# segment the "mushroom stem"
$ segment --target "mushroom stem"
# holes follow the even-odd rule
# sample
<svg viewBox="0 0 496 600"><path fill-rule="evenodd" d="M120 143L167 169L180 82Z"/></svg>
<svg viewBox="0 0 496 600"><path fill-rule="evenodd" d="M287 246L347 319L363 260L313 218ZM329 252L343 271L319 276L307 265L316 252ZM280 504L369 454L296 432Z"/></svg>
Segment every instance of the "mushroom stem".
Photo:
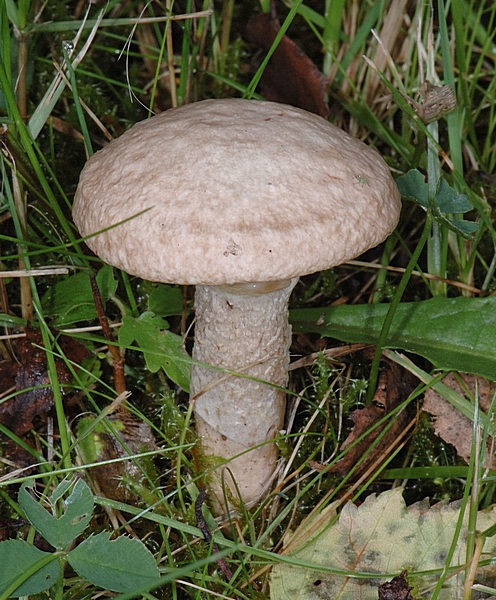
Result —
<svg viewBox="0 0 496 600"><path fill-rule="evenodd" d="M283 390L287 385L291 328L288 322L288 300L297 278L271 286L271 292L254 294L252 285L240 292L238 287L197 286L195 299L196 311L195 342L193 353L194 364L191 375L191 393L205 470L216 465L216 459L221 464L208 479L216 510L226 511L223 490L224 481L229 500L236 506L238 497L233 478L245 505L255 502L266 492L272 481L277 463L278 451L274 440L284 424L286 398ZM211 368L203 365L211 365L222 369Z"/></svg>

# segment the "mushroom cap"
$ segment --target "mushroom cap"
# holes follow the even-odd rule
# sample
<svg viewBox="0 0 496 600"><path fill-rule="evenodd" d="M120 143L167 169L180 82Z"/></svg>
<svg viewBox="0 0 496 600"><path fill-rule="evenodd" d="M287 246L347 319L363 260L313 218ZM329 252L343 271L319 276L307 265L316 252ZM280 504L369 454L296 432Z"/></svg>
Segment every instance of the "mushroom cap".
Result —
<svg viewBox="0 0 496 600"><path fill-rule="evenodd" d="M146 279L170 283L214 285L282 280L326 269L351 259L384 240L393 230L399 218L400 195L386 164L376 151L314 114L283 104L251 100L230 99L204 101L169 110L137 124L90 158L82 171L73 206L74 221L83 237L98 233L85 242L105 262Z"/></svg>

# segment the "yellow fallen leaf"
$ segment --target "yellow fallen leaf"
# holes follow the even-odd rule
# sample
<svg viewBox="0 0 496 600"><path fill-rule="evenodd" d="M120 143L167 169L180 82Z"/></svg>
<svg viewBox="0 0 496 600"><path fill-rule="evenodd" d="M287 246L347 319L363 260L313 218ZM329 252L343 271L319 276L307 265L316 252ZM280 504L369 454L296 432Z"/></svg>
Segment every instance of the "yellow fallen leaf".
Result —
<svg viewBox="0 0 496 600"><path fill-rule="evenodd" d="M430 598L446 560L460 512L459 503L440 503L430 507L428 500L406 507L400 488L377 495L370 496L358 507L351 502L347 503L334 524L321 524L317 530L309 528L309 536L299 535L300 547L291 553L292 557L306 563L313 563L317 570L281 563L273 569L271 579L271 600L378 600L378 585L407 570L409 583L414 587L413 598ZM461 597L464 571L462 569L447 579L438 600L456 600ZM465 519L450 566L465 565L467 528ZM476 530L483 531L496 523L496 507L479 512ZM496 580L496 566L489 566L477 571L476 582L491 586ZM496 556L496 538L487 538L483 549L482 560ZM346 571L352 576L338 575L318 569L319 565ZM427 571L436 571L431 574L423 574Z"/></svg>

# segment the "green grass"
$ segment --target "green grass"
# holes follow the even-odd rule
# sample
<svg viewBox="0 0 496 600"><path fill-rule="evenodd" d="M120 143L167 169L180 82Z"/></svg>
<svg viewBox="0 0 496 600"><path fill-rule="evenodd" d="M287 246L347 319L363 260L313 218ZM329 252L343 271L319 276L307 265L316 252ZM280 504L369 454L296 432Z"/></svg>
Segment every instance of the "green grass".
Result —
<svg viewBox="0 0 496 600"><path fill-rule="evenodd" d="M147 423L157 442L157 450L136 449L125 438L117 455L112 440L120 437L117 415L107 410L117 397L107 351L109 340L96 328L99 324L90 302L77 320L67 319L68 336L85 347L83 369L63 341L44 297L48 290L77 274L97 271L102 263L86 254L69 212L79 173L89 155L152 112L211 97L253 97L263 66L254 73L249 70L250 50L239 36L256 5L225 0L214 5L186 3L149 4L143 12L139 2L92 4L88 15L59 0L50 0L41 9L29 0L0 2L0 121L5 124L1 136L0 259L3 272L51 266L68 268L67 274L0 278L1 351L4 364L15 364L19 351L18 342L29 321L40 333L39 351L45 357L47 378L41 385L53 393L53 410L24 438L0 426L4 446L0 484L1 516L15 521L16 534L31 542L35 533L23 521L16 494L20 483L36 479L40 492L52 490L63 478L86 474L96 496L97 514L90 527L94 534L108 528L140 537L154 554L169 584L146 595L150 598L209 598L209 591L244 598L268 597L268 567L278 561L298 561L281 554L283 536L306 516L341 497L356 498L403 481L409 502L429 495L434 499L463 499L474 510L494 503L494 475L463 464L433 433L426 421L359 483L352 486L353 472L342 478L310 469L309 460L331 464L350 426L347 415L366 401L366 381L372 393L380 354L373 360L356 353L334 362L320 356L309 366L293 372L290 398L294 411L289 434L278 441L286 461L277 488L262 504L229 524L214 537L227 556L233 576L230 583L210 559L212 551L197 529L194 504L202 480L197 473L186 393L175 387L172 372L150 370L140 346L128 344L125 353L131 418ZM333 1L325 11L299 0L278 6L282 27L309 54L329 81L330 120L380 150L396 177L416 167L426 176L430 201L434 203L440 175L459 194L466 195L473 208L464 218L479 223L471 240L433 218L434 213L407 199L397 231L373 256L374 268L353 263L304 280L295 291L293 303L296 308L323 308L345 295L348 304L391 301L392 313L397 302L428 299L435 295L476 297L494 292L496 232L492 220L496 161L495 60L496 7L494 3L459 0L417 3L407 18L394 12L398 3ZM113 270L101 289L110 323L118 327L123 318L136 318L148 309L155 293L173 306L166 316L173 332L191 346L192 291L157 291L158 287ZM424 79L454 88L458 102L456 109L438 121L425 125L414 111ZM56 597L85 597L98 591L68 570ZM101 424L107 453L85 465L84 442L90 442ZM421 374L422 388L405 401L413 405L438 374L414 357L410 370ZM36 470L26 472L9 454L7 438L33 456ZM118 478L116 498L106 498L97 476L103 465ZM303 331L293 352L309 355L319 349L311 335ZM82 416L90 412L96 417L89 431L77 429ZM8 388L0 390L4 403L20 393ZM475 540L469 537L467 556L472 557ZM212 516L205 513L210 526L216 527ZM387 323L379 342L387 338Z"/></svg>

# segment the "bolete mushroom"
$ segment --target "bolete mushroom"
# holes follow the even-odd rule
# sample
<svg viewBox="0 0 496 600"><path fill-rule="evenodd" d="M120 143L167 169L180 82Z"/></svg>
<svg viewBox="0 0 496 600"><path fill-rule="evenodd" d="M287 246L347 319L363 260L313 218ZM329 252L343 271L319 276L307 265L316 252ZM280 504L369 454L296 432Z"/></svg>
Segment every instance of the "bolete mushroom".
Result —
<svg viewBox="0 0 496 600"><path fill-rule="evenodd" d="M224 476L231 504L239 494L246 505L260 499L269 488L279 459L275 440L283 427L291 331L288 321L288 299L298 277L343 263L383 241L397 225L401 198L386 164L377 152L318 116L290 106L257 100L208 100L170 110L137 124L90 159L82 172L73 207L74 220L82 236L91 236L86 242L101 259L130 273L152 281L196 285L196 317L191 389L196 424L203 456L213 458L202 463L215 469L209 483L218 510L226 509L220 485Z"/></svg>

